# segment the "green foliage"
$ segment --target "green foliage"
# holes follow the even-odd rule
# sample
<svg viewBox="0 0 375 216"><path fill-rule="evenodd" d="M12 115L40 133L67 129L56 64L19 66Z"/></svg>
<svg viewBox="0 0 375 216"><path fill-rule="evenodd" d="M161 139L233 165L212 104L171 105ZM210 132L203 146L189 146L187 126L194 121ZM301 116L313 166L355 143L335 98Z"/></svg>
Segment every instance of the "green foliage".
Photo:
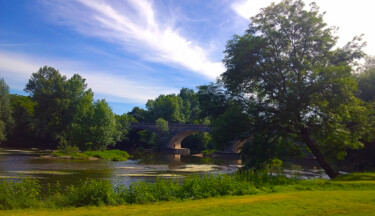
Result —
<svg viewBox="0 0 375 216"><path fill-rule="evenodd" d="M185 138L182 142L182 146L183 146L192 150L190 151L195 151L200 152L205 149L211 148L215 148L216 146L214 142L212 140L210 133L205 133L207 132L203 133L195 133Z"/></svg>
<svg viewBox="0 0 375 216"><path fill-rule="evenodd" d="M208 149L201 151L202 154L206 156L209 156L215 153L216 151L216 149Z"/></svg>
<svg viewBox="0 0 375 216"><path fill-rule="evenodd" d="M169 122L186 122L187 117L183 111L184 107L183 106L184 104L182 98L179 97L173 94L169 95L162 95L158 96L155 100L150 100L146 103L146 107L148 110L150 119L148 120L154 121L159 118L162 118Z"/></svg>
<svg viewBox="0 0 375 216"><path fill-rule="evenodd" d="M139 135L138 145L142 145L140 146L146 148L151 148L155 149L158 148L159 139L158 138L156 134L150 131L144 130L137 132L138 137Z"/></svg>
<svg viewBox="0 0 375 216"><path fill-rule="evenodd" d="M115 115L116 120L116 124L117 130L118 131L120 135L119 140L119 142L124 142L129 140L128 136L129 134L130 126L132 122L137 122L137 121L133 116L124 113L123 115Z"/></svg>
<svg viewBox="0 0 375 216"><path fill-rule="evenodd" d="M334 35L334 28L329 28L323 20L323 15L319 13L319 8L314 4L310 4L310 10L305 10L305 4L300 0L284 0L278 4L274 4L264 9L257 15L251 18L251 23L244 36L236 36L227 43L224 61L227 70L222 75L222 82L234 99L243 105L242 112L247 114L255 126L247 129L252 133L262 133L275 138L291 136L305 142L330 177L334 177L337 173L327 162L321 150L327 154L339 156L348 148L358 148L362 146L360 140L365 133L366 127L363 121L365 115L364 108L354 94L356 90L356 82L352 73L351 62L363 56L361 38L357 37L345 47L334 49L337 39Z"/></svg>
<svg viewBox="0 0 375 216"><path fill-rule="evenodd" d="M67 127L64 114L65 114L69 106L69 98L64 93L65 91L66 77L61 75L58 70L57 70L52 67L44 66L39 69L37 73L33 73L25 88L25 91L30 93L32 100L36 103L34 115L38 119L37 132L38 136L46 143L52 146L56 146L58 137Z"/></svg>
<svg viewBox="0 0 375 216"><path fill-rule="evenodd" d="M65 146L60 145L58 149L52 152L52 155L58 157L71 157L72 159L81 160L86 160L90 157L88 155L80 152L78 147L74 146L64 145Z"/></svg>
<svg viewBox="0 0 375 216"><path fill-rule="evenodd" d="M149 117L146 115L148 115L147 111L138 107L134 107L131 112L126 113L131 116L137 120L138 122L142 122L147 121L145 120Z"/></svg>
<svg viewBox="0 0 375 216"><path fill-rule="evenodd" d="M149 183L140 181L133 183L128 187L121 185L113 185L107 181L90 179L81 182L76 186L69 186L61 191L59 184L49 186L47 193L41 193L41 186L37 180L28 179L16 181L0 181L0 209L34 208L43 207L52 208L56 207L116 205L127 203L132 204L136 203L140 204L157 202L162 201L199 199L211 197L217 197L231 195L238 195L255 194L260 192L264 192L268 193L272 192L311 191L324 190L325 192L332 191L375 190L374 176L373 173L355 173L341 176L333 181L321 179L309 180L301 180L297 178L290 178L280 175L272 175L266 172L241 171L231 175L207 175L202 177L197 175L193 175L186 178L180 183L172 180L164 179L159 179L154 183Z"/></svg>
<svg viewBox="0 0 375 216"><path fill-rule="evenodd" d="M92 94L86 94L78 108L78 111L73 120L72 125L67 133L68 141L73 145L79 146L80 150L104 150L108 145L115 144L115 141L119 140L120 136L120 133L117 129L116 120L114 115L111 109L108 104L105 100L99 100L92 104L93 96Z"/></svg>
<svg viewBox="0 0 375 216"><path fill-rule="evenodd" d="M200 111L200 106L198 98L198 96L194 91L193 89L183 88L182 87L178 95L183 101L183 111L187 122L192 122L195 120L199 119Z"/></svg>
<svg viewBox="0 0 375 216"><path fill-rule="evenodd" d="M200 117L203 118L207 117L214 118L215 118L224 113L228 107L229 103L229 99L228 95L221 86L211 83L208 85L199 86L198 93L197 91L197 96L199 103L201 111L200 112Z"/></svg>
<svg viewBox="0 0 375 216"><path fill-rule="evenodd" d="M7 136L13 127L14 121L12 117L9 95L9 88L7 84L5 82L1 77L0 82L0 143L5 140Z"/></svg>
<svg viewBox="0 0 375 216"><path fill-rule="evenodd" d="M301 147L290 137L276 137L276 138L271 135L264 133L253 134L252 138L247 141L242 148L242 159L245 165L245 168L250 169L260 170L267 169L273 160L291 158L300 158L304 156Z"/></svg>
<svg viewBox="0 0 375 216"><path fill-rule="evenodd" d="M77 207L82 206L91 206L112 205L116 204L115 195L112 184L108 181L100 181L92 179L88 179L83 181L77 186L69 186L67 189L63 199L62 198L61 203L58 203L57 206L73 206Z"/></svg>
<svg viewBox="0 0 375 216"><path fill-rule="evenodd" d="M86 151L83 153L89 156L107 160L116 161L125 161L129 158L129 154L127 152L119 150L106 150L102 151Z"/></svg>
<svg viewBox="0 0 375 216"><path fill-rule="evenodd" d="M168 122L162 118L159 118L155 121L157 129L161 131L162 134L167 135L169 132Z"/></svg>
<svg viewBox="0 0 375 216"><path fill-rule="evenodd" d="M93 151L86 151L82 153L80 152L78 147L66 145L66 146L61 147L60 145L59 150L51 152L53 153L51 154L57 157L71 157L72 159L85 160L89 159L89 157L95 157L101 159L115 161L125 161L129 158L129 154L127 152L119 150L113 150Z"/></svg>
<svg viewBox="0 0 375 216"><path fill-rule="evenodd" d="M251 135L247 133L250 127L252 122L249 118L249 116L242 112L238 106L231 106L221 115L219 116L213 121L212 126L213 126L212 131L213 142L215 143L218 148L222 149L226 146L233 141L238 139L246 138Z"/></svg>
<svg viewBox="0 0 375 216"><path fill-rule="evenodd" d="M37 128L37 121L34 116L34 111L36 103L32 101L30 97L26 96L16 95L10 95L10 101L12 112L12 116L15 123L14 128L12 132L8 137L7 145L12 146L31 146L36 144L37 134L36 136Z"/></svg>
<svg viewBox="0 0 375 216"><path fill-rule="evenodd" d="M359 92L358 97L363 100L367 102L375 100L375 57L370 57L366 59L365 67L358 76L358 79L357 77Z"/></svg>
<svg viewBox="0 0 375 216"><path fill-rule="evenodd" d="M37 180L33 179L26 179L17 181L12 181L0 180L0 209L3 210L8 209L25 208L36 207L40 207L41 186Z"/></svg>

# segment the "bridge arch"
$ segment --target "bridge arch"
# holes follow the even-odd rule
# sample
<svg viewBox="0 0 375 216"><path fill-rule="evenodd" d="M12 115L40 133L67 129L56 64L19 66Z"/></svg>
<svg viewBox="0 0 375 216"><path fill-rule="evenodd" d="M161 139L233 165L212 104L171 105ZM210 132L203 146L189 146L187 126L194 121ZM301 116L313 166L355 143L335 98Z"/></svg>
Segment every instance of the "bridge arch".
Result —
<svg viewBox="0 0 375 216"><path fill-rule="evenodd" d="M167 148L175 148L173 149L181 148L182 146L182 141L187 137L195 133L201 132L203 131L191 130L187 130L189 131L184 131L174 135L170 140L167 145Z"/></svg>

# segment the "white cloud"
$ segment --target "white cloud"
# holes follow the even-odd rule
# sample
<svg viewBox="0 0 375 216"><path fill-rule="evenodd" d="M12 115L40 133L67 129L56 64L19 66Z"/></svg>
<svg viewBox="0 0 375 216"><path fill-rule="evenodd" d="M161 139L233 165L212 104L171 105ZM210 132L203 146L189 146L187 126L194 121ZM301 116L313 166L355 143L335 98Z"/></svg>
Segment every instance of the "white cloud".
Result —
<svg viewBox="0 0 375 216"><path fill-rule="evenodd" d="M321 12L326 12L324 19L329 26L336 26L340 28L337 33L339 37L338 45L342 46L353 39L353 37L364 33L364 41L367 41L367 47L363 50L371 55L375 55L375 30L372 26L375 19L374 7L375 5L374 1L370 0L313 0L308 0L304 2L308 5L312 2L316 2L319 7ZM240 16L246 19L259 13L261 8L263 8L271 4L272 2L279 3L281 0L247 0L243 1L239 1L232 4L232 8L238 16Z"/></svg>
<svg viewBox="0 0 375 216"><path fill-rule="evenodd" d="M142 82L134 80L130 80L123 76L119 75L114 75L100 71L87 70L88 66L79 62L65 61L59 61L48 59L38 58L15 53L3 52L0 51L0 74L12 89L22 90L25 86L32 73L37 71L43 64L52 65L57 69L59 69L60 73L69 77L76 73L80 74L84 78L85 78L89 88L92 88L93 92L104 96L110 101L114 102L139 103L144 103L149 99L155 98L160 94L178 93L179 89L172 88L160 85L160 86L154 83Z"/></svg>
<svg viewBox="0 0 375 216"><path fill-rule="evenodd" d="M156 17L152 3L146 0L112 1L102 1L96 0L90 1L82 0L78 0L83 8L78 9L73 7L73 5L65 2L59 2L58 5L47 2L50 8L51 13L57 21L74 26L80 32L90 36L94 36L119 44L125 48L147 60L152 61L181 66L196 73L203 75L207 78L214 79L225 71L224 65L219 61L214 61L210 60L208 51L195 43L195 42L184 37L170 24L174 21L165 22L168 17L162 17L164 21L159 21Z"/></svg>

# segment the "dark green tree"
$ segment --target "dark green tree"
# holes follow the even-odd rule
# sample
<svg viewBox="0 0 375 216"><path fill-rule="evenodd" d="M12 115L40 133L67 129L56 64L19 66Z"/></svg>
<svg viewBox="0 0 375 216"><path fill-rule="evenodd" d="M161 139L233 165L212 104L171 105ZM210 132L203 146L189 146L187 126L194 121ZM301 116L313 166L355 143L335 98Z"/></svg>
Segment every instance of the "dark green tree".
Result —
<svg viewBox="0 0 375 216"><path fill-rule="evenodd" d="M193 89L183 88L182 87L178 95L183 101L183 112L185 116L186 120L186 122L193 122L197 120L199 120L200 110L199 106L199 102L197 94L195 93Z"/></svg>
<svg viewBox="0 0 375 216"><path fill-rule="evenodd" d="M327 27L323 20L323 15L319 13L319 9L315 4L311 4L309 10L304 10L305 4L301 1L285 0L278 4L274 4L264 9L252 19L249 28L243 36L236 36L227 43L224 61L227 70L222 75L222 81L234 99L243 106L243 110L255 124L249 129L252 133L262 132L279 137L297 136L312 152L321 166L332 179L338 173L327 161L321 150L334 149L334 153L342 156L344 151L348 148L358 148L362 146L360 139L363 134L361 122L363 118L360 102L353 94L357 88L350 64L356 59L362 57L360 38L356 38L344 47L334 49L337 39L333 34L335 29Z"/></svg>
<svg viewBox="0 0 375 216"><path fill-rule="evenodd" d="M26 86L25 91L30 93L32 100L36 103L34 115L38 122L38 135L47 145L56 146L57 140L63 133L67 125L64 124L63 116L70 104L64 94L65 88L66 77L61 75L58 70L57 70L52 67L44 66L39 69L38 72L32 74L32 75Z"/></svg>
<svg viewBox="0 0 375 216"><path fill-rule="evenodd" d="M91 91L88 91L84 96L79 105L78 110L74 118L71 126L67 132L67 144L77 146L82 150L105 150L107 146L112 145L119 141L121 135L117 129L115 116L105 100L99 100L93 103L93 95Z"/></svg>
<svg viewBox="0 0 375 216"><path fill-rule="evenodd" d="M25 146L30 147L36 144L37 140L35 133L37 129L37 122L34 116L34 110L37 103L33 102L29 96L15 95L10 95L10 102L12 110L12 116L14 120L15 124L13 132L11 133L7 142L7 145L12 146Z"/></svg>
<svg viewBox="0 0 375 216"><path fill-rule="evenodd" d="M366 102L374 101L375 99L375 57L368 57L365 64L363 70L358 76L358 84L359 92L358 97Z"/></svg>
<svg viewBox="0 0 375 216"><path fill-rule="evenodd" d="M148 120L148 113L147 111L143 109L138 107L134 107L131 111L126 114L129 115L136 119L139 122L144 122Z"/></svg>
<svg viewBox="0 0 375 216"><path fill-rule="evenodd" d="M13 127L14 123L14 121L12 117L9 95L9 88L7 84L5 82L1 77L0 82L0 143L5 140L6 140L7 136Z"/></svg>
<svg viewBox="0 0 375 216"><path fill-rule="evenodd" d="M129 138L128 136L131 129L130 127L132 122L137 122L137 121L133 116L126 114L122 114L124 115L115 115L116 120L117 130L118 131L120 135L119 142L125 142L129 140Z"/></svg>

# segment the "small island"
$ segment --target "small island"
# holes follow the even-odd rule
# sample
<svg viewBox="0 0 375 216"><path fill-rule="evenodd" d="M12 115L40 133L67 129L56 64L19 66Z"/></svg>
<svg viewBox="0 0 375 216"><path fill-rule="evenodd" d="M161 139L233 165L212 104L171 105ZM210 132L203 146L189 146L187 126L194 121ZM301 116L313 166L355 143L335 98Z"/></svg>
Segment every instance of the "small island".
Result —
<svg viewBox="0 0 375 216"><path fill-rule="evenodd" d="M66 146L68 147L58 149L58 150L53 151L51 155L45 155L41 156L41 158L46 159L64 159L85 160L96 160L103 159L101 160L120 161L125 161L129 158L129 154L125 151L119 150L118 149L114 150L91 151L88 151L80 152L78 148L74 146Z"/></svg>

